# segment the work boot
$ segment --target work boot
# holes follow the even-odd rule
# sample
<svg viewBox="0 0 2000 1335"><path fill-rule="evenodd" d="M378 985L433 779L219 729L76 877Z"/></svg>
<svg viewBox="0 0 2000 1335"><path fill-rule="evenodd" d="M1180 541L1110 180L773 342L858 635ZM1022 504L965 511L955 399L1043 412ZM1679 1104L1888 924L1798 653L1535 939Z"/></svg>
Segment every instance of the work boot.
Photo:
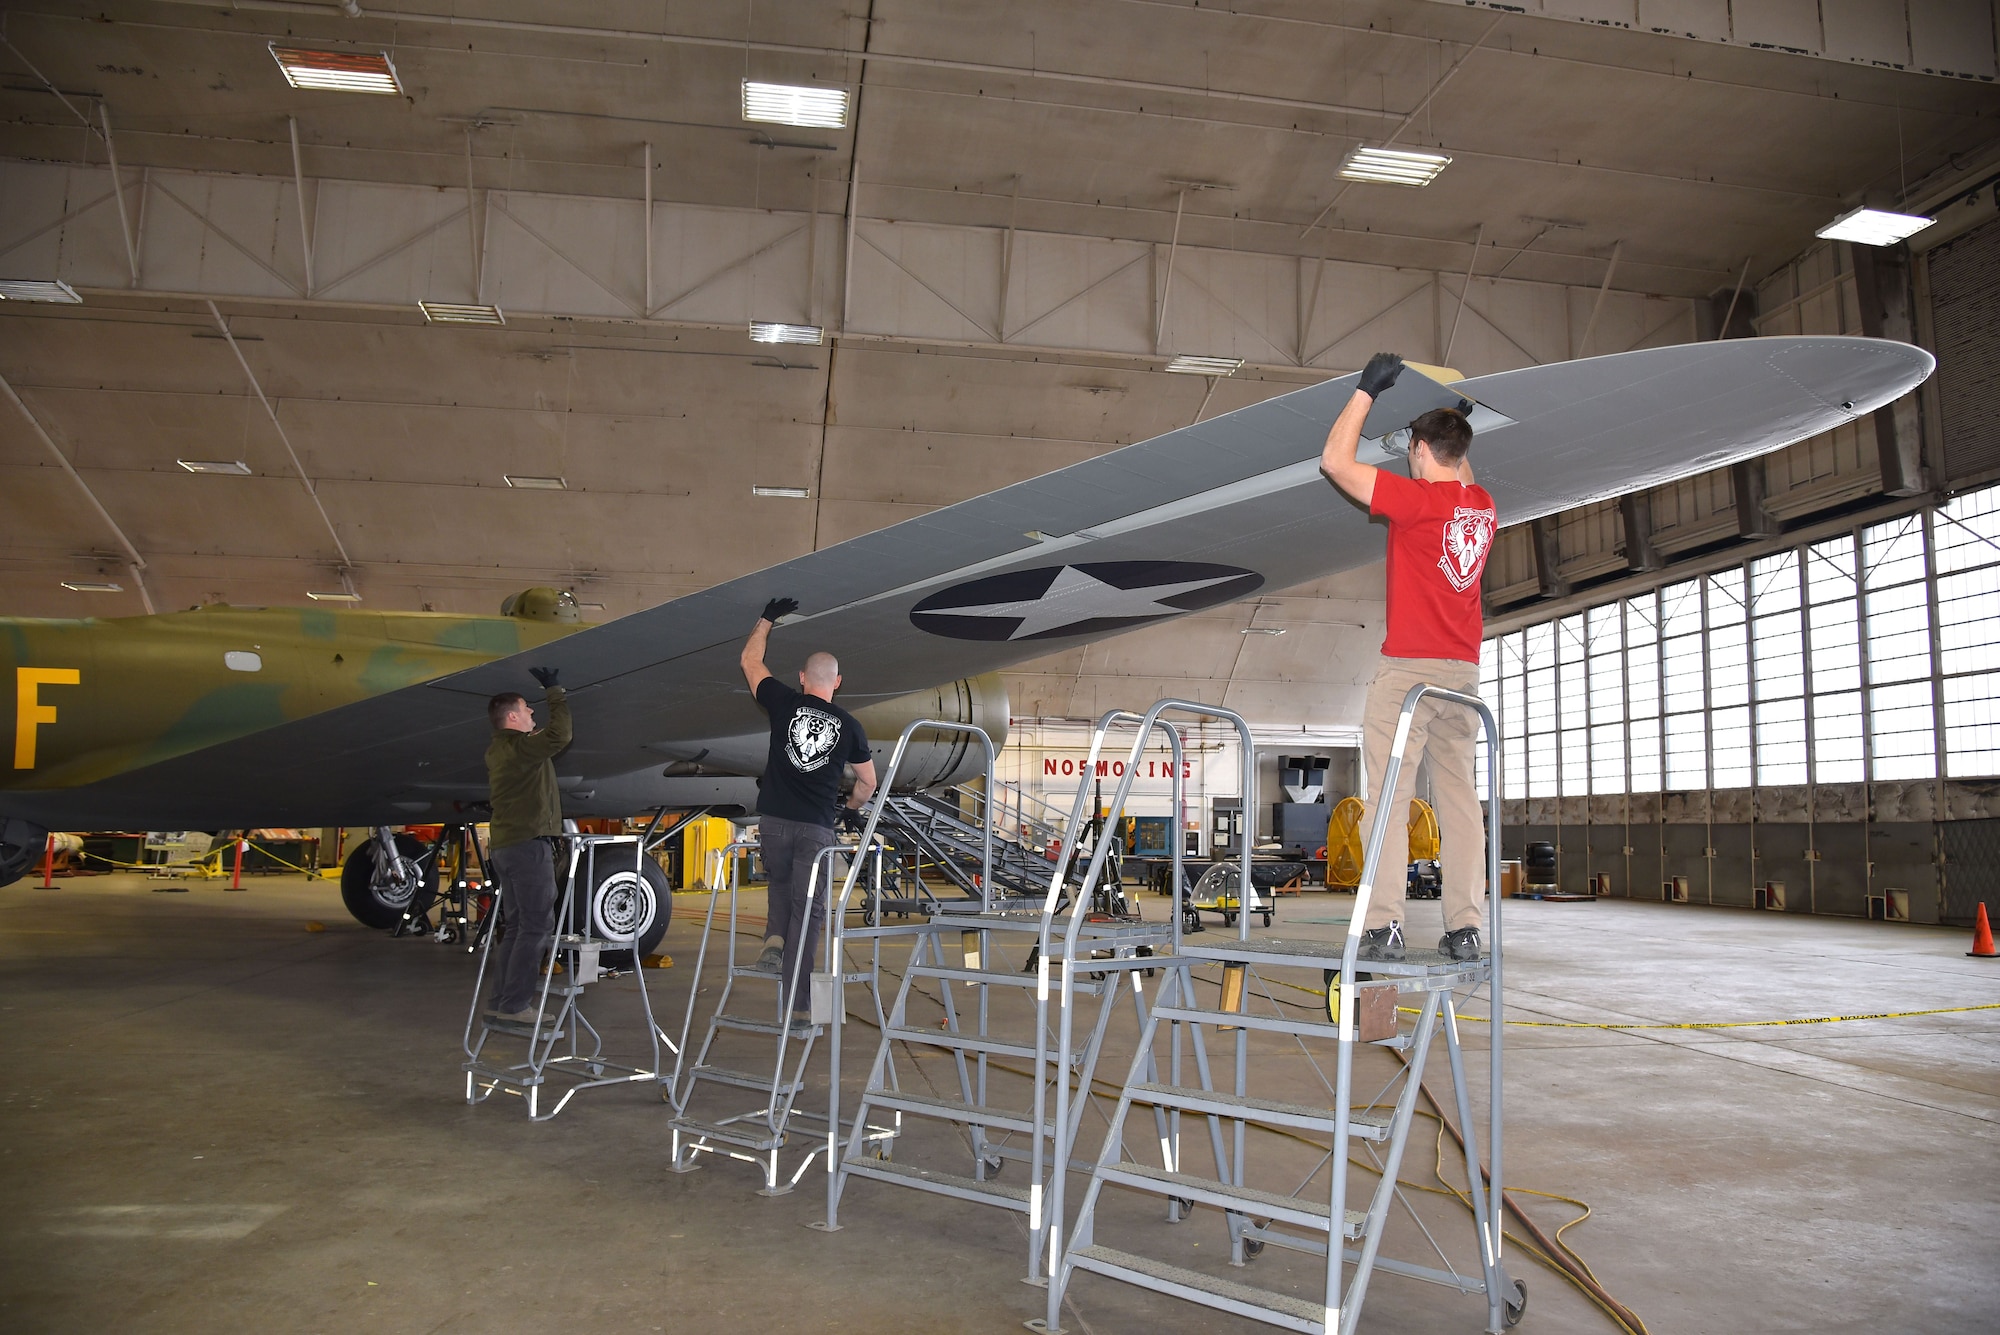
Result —
<svg viewBox="0 0 2000 1335"><path fill-rule="evenodd" d="M1364 931L1357 958L1361 960L1383 962L1399 962L1405 960L1405 946L1400 923L1392 923L1385 927Z"/></svg>
<svg viewBox="0 0 2000 1335"><path fill-rule="evenodd" d="M1482 952L1478 928L1467 927L1449 931L1440 938L1438 949L1450 960L1463 962L1477 960Z"/></svg>
<svg viewBox="0 0 2000 1335"><path fill-rule="evenodd" d="M783 956L782 945L766 946L750 967L755 970L775 974L779 972L782 966Z"/></svg>
<svg viewBox="0 0 2000 1335"><path fill-rule="evenodd" d="M487 1012L490 1019L503 1022L526 1025L534 1025L538 1015L537 1007L529 1006L518 1010L505 1012L494 1009Z"/></svg>

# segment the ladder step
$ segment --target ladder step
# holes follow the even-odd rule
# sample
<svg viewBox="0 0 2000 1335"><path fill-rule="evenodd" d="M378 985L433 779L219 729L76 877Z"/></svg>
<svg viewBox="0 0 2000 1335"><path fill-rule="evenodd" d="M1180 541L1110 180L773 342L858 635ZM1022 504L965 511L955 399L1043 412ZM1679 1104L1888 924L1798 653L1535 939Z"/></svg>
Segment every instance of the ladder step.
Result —
<svg viewBox="0 0 2000 1335"><path fill-rule="evenodd" d="M815 1037L825 1034L825 1026L812 1025L808 1031L787 1030L787 1026L775 1020L761 1020L743 1016L724 1014L717 1014L711 1019L712 1027L719 1029L773 1035L788 1032L795 1038L804 1038L808 1032Z"/></svg>
<svg viewBox="0 0 2000 1335"><path fill-rule="evenodd" d="M1116 1279L1130 1284L1309 1335L1323 1335L1325 1312L1322 1304L1178 1267L1167 1262L1094 1245L1071 1249L1064 1258L1073 1267Z"/></svg>
<svg viewBox="0 0 2000 1335"><path fill-rule="evenodd" d="M1027 1134L1035 1129L1033 1114L967 1103L963 1101L907 1092L882 1089L866 1092L863 1103L869 1108L893 1110L965 1124Z"/></svg>
<svg viewBox="0 0 2000 1335"><path fill-rule="evenodd" d="M916 1043L973 1053L1008 1056L1031 1060L1036 1056L1033 1044L1026 1045L939 1029L933 1030L902 1028L890 1028L882 1031L883 1038Z"/></svg>
<svg viewBox="0 0 2000 1335"><path fill-rule="evenodd" d="M1214 1179L1174 1172L1137 1163L1123 1162L1099 1166L1094 1172L1103 1180L1151 1192L1187 1199L1235 1212L1265 1216L1273 1220L1324 1232L1328 1229L1329 1207L1309 1199L1219 1182ZM1344 1237L1357 1240L1365 1234L1366 1212L1346 1211Z"/></svg>
<svg viewBox="0 0 2000 1335"><path fill-rule="evenodd" d="M980 1181L970 1177L887 1161L852 1159L842 1163L842 1173L901 1185L928 1192L1024 1212L1029 1209L1030 1195L1027 1188Z"/></svg>
<svg viewBox="0 0 2000 1335"><path fill-rule="evenodd" d="M774 1134L768 1126L748 1122L723 1125L686 1118L674 1118L668 1126L684 1136L702 1140L713 1140L737 1147L760 1152L783 1147L787 1141L783 1135Z"/></svg>
<svg viewBox="0 0 2000 1335"><path fill-rule="evenodd" d="M567 1036L567 1032L551 1022L546 1022L538 1029L534 1023L503 1020L489 1016L484 1018L484 1028L490 1032L525 1038L535 1038L544 1040L559 1039Z"/></svg>
<svg viewBox="0 0 2000 1335"><path fill-rule="evenodd" d="M1225 962L1245 962L1256 967L1336 968L1344 957L1345 940L1323 941L1297 939L1255 938L1248 941L1228 940L1211 944L1184 942L1178 954L1183 959ZM1490 966L1490 954L1484 953L1475 961L1455 961L1434 948L1408 947L1403 962L1357 961L1356 970L1382 977L1416 977L1455 974L1470 978L1484 975Z"/></svg>
<svg viewBox="0 0 2000 1335"><path fill-rule="evenodd" d="M1035 973L1018 973L924 965L912 965L905 971L912 977L933 978L979 985L987 984L1031 989L1037 986L1038 979Z"/></svg>
<svg viewBox="0 0 2000 1335"><path fill-rule="evenodd" d="M803 1088L803 1080L779 1083L774 1087L772 1076L745 1072L717 1066L704 1064L691 1068L691 1076L697 1080L704 1080L764 1092L773 1092L779 1095L794 1095Z"/></svg>
<svg viewBox="0 0 2000 1335"><path fill-rule="evenodd" d="M1324 1019L1311 1019L1251 1013L1226 1012L1212 1009L1173 1006L1153 1008L1153 1015L1159 1019L1290 1034L1333 1041L1338 1039L1338 1027Z"/></svg>
<svg viewBox="0 0 2000 1335"><path fill-rule="evenodd" d="M1268 1125L1329 1132L1335 1127L1333 1110L1323 1107L1164 1084L1141 1083L1128 1087L1135 1100L1202 1114L1209 1114ZM1376 1109L1351 1111L1349 1120L1350 1134L1359 1140L1386 1141L1393 1113Z"/></svg>

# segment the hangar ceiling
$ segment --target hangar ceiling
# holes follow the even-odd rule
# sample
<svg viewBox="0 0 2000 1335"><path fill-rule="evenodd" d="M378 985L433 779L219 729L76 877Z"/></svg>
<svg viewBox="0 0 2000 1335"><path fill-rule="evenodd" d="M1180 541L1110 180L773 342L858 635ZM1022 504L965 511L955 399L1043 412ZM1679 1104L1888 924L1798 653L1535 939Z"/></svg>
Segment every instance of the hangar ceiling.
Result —
<svg viewBox="0 0 2000 1335"><path fill-rule="evenodd" d="M0 402L0 612L112 616L141 610L111 532L49 452L53 442L139 553L155 604L293 602L346 576L374 609L486 610L528 583L557 582L613 616L1358 365L1378 339L1471 372L1713 335L1718 305L1804 251L1814 228L1860 202L1892 207L1994 151L2000 94L1990 83L1419 0L1202 6L1168 0L994 3L668 3L387 5L129 0L90 6L50 0L7 11L0 55L0 278L67 278L81 306L0 304L0 370L33 420ZM1017 713L1089 714L1122 677L1212 680L1211 694L1279 719L1336 707L1369 666L1380 577L1363 572L1036 664L1015 679ZM271 42L391 53L404 97L288 89L267 50ZM857 105L842 131L746 124L737 100L743 78L847 87ZM1341 182L1345 153L1391 139L1454 159L1422 191ZM479 298L507 309L505 329L426 326L414 301ZM750 318L808 320L829 330L822 346L769 348L746 341ZM1177 351L1242 356L1250 365L1226 380L1161 374ZM178 458L242 458L253 477L191 476ZM564 491L510 489L507 474L563 477ZM124 594L75 594L61 579L123 581ZM752 486L805 487L810 499L753 496Z"/></svg>

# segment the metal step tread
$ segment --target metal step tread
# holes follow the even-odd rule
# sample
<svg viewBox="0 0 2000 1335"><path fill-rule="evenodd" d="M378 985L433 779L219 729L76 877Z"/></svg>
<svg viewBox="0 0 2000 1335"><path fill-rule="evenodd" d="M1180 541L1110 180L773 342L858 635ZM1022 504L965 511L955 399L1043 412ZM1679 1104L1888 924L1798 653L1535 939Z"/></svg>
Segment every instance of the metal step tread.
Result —
<svg viewBox="0 0 2000 1335"><path fill-rule="evenodd" d="M884 1039L899 1040L966 1052L1006 1056L1032 1060L1036 1054L1035 1045L1014 1043L941 1029L932 1030L892 1027L881 1031Z"/></svg>
<svg viewBox="0 0 2000 1335"><path fill-rule="evenodd" d="M1152 1013L1159 1019L1291 1034L1338 1041L1338 1027L1322 1017L1311 1017L1304 1013L1292 1015L1272 1015L1263 1013L1223 1011L1205 1007L1175 1006L1158 1006Z"/></svg>
<svg viewBox="0 0 2000 1335"><path fill-rule="evenodd" d="M843 1162L842 1171L848 1174L889 1182L965 1199L978 1199L1005 1208L1027 1211L1031 1195L1026 1187L1012 1186L885 1160L854 1159Z"/></svg>
<svg viewBox="0 0 2000 1335"><path fill-rule="evenodd" d="M1227 1310L1266 1319L1277 1318L1273 1323L1314 1335L1323 1331L1325 1312L1322 1304L1190 1270L1163 1261L1096 1245L1070 1249L1065 1259L1078 1268L1157 1290L1160 1282L1174 1286L1185 1297Z"/></svg>
<svg viewBox="0 0 2000 1335"><path fill-rule="evenodd" d="M1263 1213L1290 1223L1325 1231L1330 1212L1328 1206L1310 1199L1221 1182L1211 1178L1175 1172L1131 1162L1120 1162L1097 1167L1096 1174L1105 1180L1246 1213ZM1356 1240L1364 1235L1367 1217L1364 1211L1345 1211L1344 1237Z"/></svg>
<svg viewBox="0 0 2000 1335"><path fill-rule="evenodd" d="M932 978L978 985L994 985L1033 988L1038 984L1037 974L929 965L910 965L906 971L908 975L921 978Z"/></svg>
<svg viewBox="0 0 2000 1335"><path fill-rule="evenodd" d="M1200 1113L1206 1113L1264 1124L1331 1132L1335 1119L1332 1108L1161 1083L1139 1083L1128 1088L1135 1100ZM1356 1138L1377 1141L1387 1140L1393 1112L1377 1109L1350 1111L1350 1134Z"/></svg>
<svg viewBox="0 0 2000 1335"><path fill-rule="evenodd" d="M553 1019L547 1020L539 1027L532 1022L516 1022L488 1016L482 1019L483 1027L488 1031L512 1036L545 1040L559 1039L567 1036L567 1031L561 1028Z"/></svg>
<svg viewBox="0 0 2000 1335"><path fill-rule="evenodd" d="M746 1072L708 1064L691 1067L691 1076L696 1079L782 1095L797 1094L803 1087L803 1080L778 1083L775 1088L771 1076Z"/></svg>
<svg viewBox="0 0 2000 1335"><path fill-rule="evenodd" d="M787 1137L772 1132L768 1126L745 1122L725 1125L700 1121L696 1119L681 1117L670 1120L669 1127L683 1135L708 1140L714 1140L753 1151L765 1151L784 1147Z"/></svg>
<svg viewBox="0 0 2000 1335"><path fill-rule="evenodd" d="M825 1026L815 1024L804 1030L792 1029L776 1020L760 1020L744 1016L719 1013L711 1018L712 1028L773 1035L789 1032L792 1037L802 1039L809 1034L816 1037L824 1034Z"/></svg>
<svg viewBox="0 0 2000 1335"><path fill-rule="evenodd" d="M1191 943L1184 940L1178 954L1184 958L1223 961L1246 961L1253 964L1326 968L1344 957L1345 939L1319 940L1266 937L1215 942ZM1409 947L1402 962L1357 961L1357 970L1381 976L1421 976L1459 973L1482 974L1490 965L1490 954L1483 952L1477 961L1453 961L1434 948Z"/></svg>
<svg viewBox="0 0 2000 1335"><path fill-rule="evenodd" d="M900 1111L992 1129L1000 1129L1028 1134L1034 1130L1035 1120L1032 1114L913 1092L880 1089L868 1091L863 1100L865 1107Z"/></svg>

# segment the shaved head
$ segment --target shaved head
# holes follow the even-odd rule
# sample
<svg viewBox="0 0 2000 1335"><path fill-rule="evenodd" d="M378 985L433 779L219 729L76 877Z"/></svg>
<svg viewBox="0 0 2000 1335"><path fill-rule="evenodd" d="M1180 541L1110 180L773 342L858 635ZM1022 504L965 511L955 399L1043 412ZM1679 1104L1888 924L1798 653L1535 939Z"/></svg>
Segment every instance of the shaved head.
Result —
<svg viewBox="0 0 2000 1335"><path fill-rule="evenodd" d="M811 654L806 660L801 673L803 680L808 687L830 691L838 685L841 676L838 661L832 654L822 651Z"/></svg>

